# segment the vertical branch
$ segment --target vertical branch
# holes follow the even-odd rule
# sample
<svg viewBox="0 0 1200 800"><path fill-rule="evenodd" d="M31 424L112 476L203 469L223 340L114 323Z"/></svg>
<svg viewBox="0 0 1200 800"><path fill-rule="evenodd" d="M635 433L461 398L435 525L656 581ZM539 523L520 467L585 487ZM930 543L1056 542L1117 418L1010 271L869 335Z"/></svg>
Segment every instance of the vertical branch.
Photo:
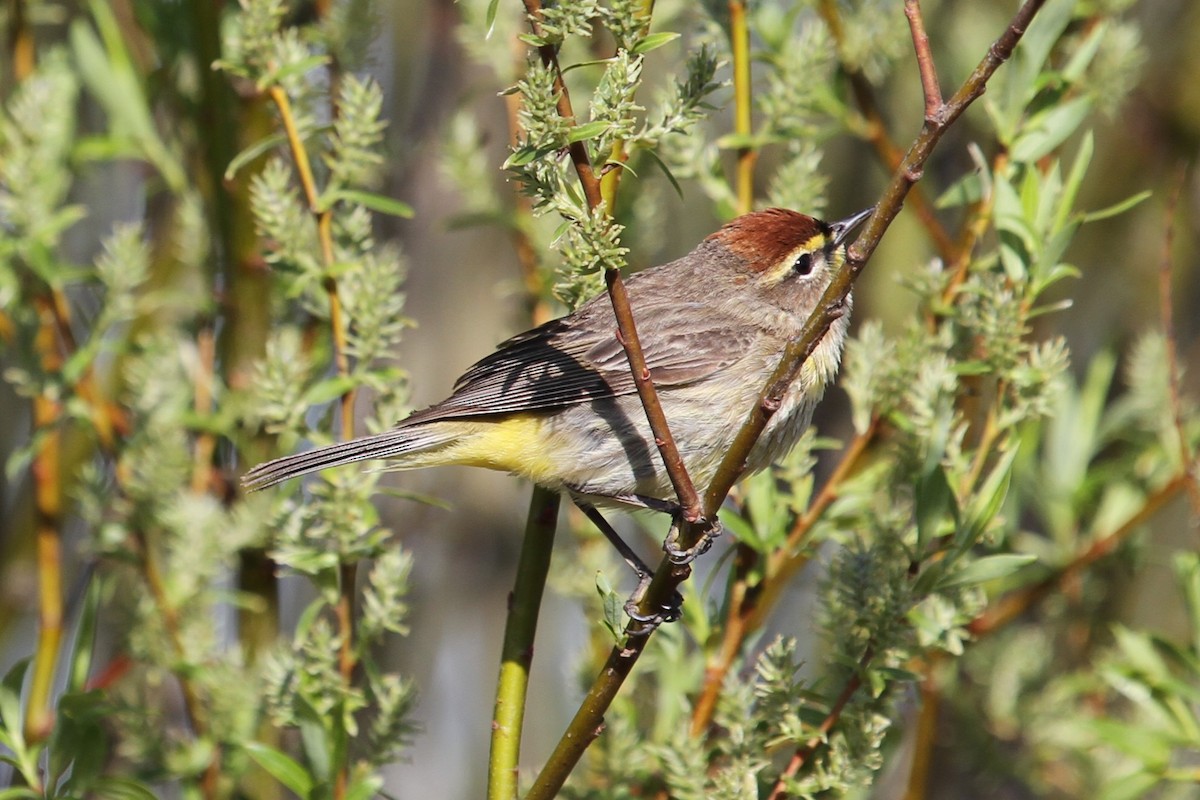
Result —
<svg viewBox="0 0 1200 800"><path fill-rule="evenodd" d="M1187 477L1187 492L1193 515L1200 515L1200 485L1197 481L1193 462L1194 458L1185 427L1178 359L1178 350L1173 317L1173 296L1172 283L1175 216L1187 173L1186 168L1181 168L1175 185L1168 199L1162 252L1158 272L1160 317L1166 354L1170 400L1182 467Z"/></svg>
<svg viewBox="0 0 1200 800"><path fill-rule="evenodd" d="M283 87L277 84L267 91L279 113L309 210L316 223L325 275L322 284L328 298L335 370L339 377L347 378L350 372L347 350L347 324L344 318L344 307L333 272L334 258L331 208L323 208L307 151L299 133L289 99ZM354 636L353 617L357 564L339 560L338 569L339 597L335 609L340 644L338 661L340 677L347 686L351 685L357 660L354 650ZM341 439L346 440L353 438L355 389L349 388L340 397ZM346 797L349 780L347 754L342 746L335 767L333 794L336 800Z"/></svg>
<svg viewBox="0 0 1200 800"><path fill-rule="evenodd" d="M560 501L559 493L540 487L534 487L513 591L510 597L493 718L488 777L488 800L510 800L517 796L517 772L526 701L540 606L551 560Z"/></svg>
<svg viewBox="0 0 1200 800"><path fill-rule="evenodd" d="M905 0L904 9L909 25L922 85L925 105L925 116L927 120L933 119L937 112L942 107L943 101L929 42L924 26L919 0Z"/></svg>
<svg viewBox="0 0 1200 800"><path fill-rule="evenodd" d="M569 143L568 152L584 193L588 206L593 209L599 206L603 200L600 183L592 167L585 141ZM557 109L559 116L574 123L575 118L568 90L562 77L562 72L557 59L557 49L552 45L542 45L537 49L544 66L553 70L554 78L554 89L558 96ZM541 0L523 0L530 23L535 32L540 34L542 17Z"/></svg>
<svg viewBox="0 0 1200 800"><path fill-rule="evenodd" d="M39 623L31 683L26 705L25 734L29 741L42 741L49 735L54 725L51 696L63 631L62 566L60 532L62 512L62 493L60 459L62 443L60 402L41 392L33 400L33 427L40 437L37 443L32 466L35 499L35 534L37 559ZM53 300L41 297L37 302L39 327L35 340L35 347L44 369L49 375L61 371L63 359L57 334Z"/></svg>
<svg viewBox="0 0 1200 800"><path fill-rule="evenodd" d="M752 211L754 195L754 169L758 153L748 142L753 132L750 38L748 23L746 16L747 9L744 0L730 0L728 5L730 16L730 34L733 65L734 99L734 132L744 143L737 148L736 191L739 215Z"/></svg>
<svg viewBox="0 0 1200 800"><path fill-rule="evenodd" d="M924 666L924 676L920 688L920 705L907 785L903 800L924 800L928 795L929 778L933 752L936 741L938 715L941 704L941 693L936 667L941 659L935 654Z"/></svg>
<svg viewBox="0 0 1200 800"><path fill-rule="evenodd" d="M633 379L657 447L680 504L684 518L691 523L704 519L699 496L687 472L664 414L644 356L627 293L619 270L606 267L604 276L617 324L617 337L625 352ZM602 194L583 141L570 144L569 151L590 210L600 208L603 202ZM557 110L560 116L574 124L574 113L554 47L545 45L538 48L542 61L555 74L555 89L558 93ZM533 31L540 36L542 18L540 0L523 0ZM605 206L607 213L611 214L611 207Z"/></svg>
<svg viewBox="0 0 1200 800"><path fill-rule="evenodd" d="M8 39L8 51L11 55L12 78L18 83L33 73L36 63L35 41L28 13L29 0L9 0Z"/></svg>
<svg viewBox="0 0 1200 800"><path fill-rule="evenodd" d="M307 150L297 128L290 101L284 89L276 84L267 91L279 113L288 143L309 210L316 222L323 266L327 269L322 285L328 297L335 367L339 377L349 376L349 364L346 352L346 329L343 306L339 293L336 279L332 274L334 259L332 228L332 209L321 207L319 194ZM348 439L353 437L355 390L349 389L341 397L341 438Z"/></svg>
<svg viewBox="0 0 1200 800"><path fill-rule="evenodd" d="M163 628L170 648L180 666L172 670L179 684L184 701L184 709L189 723L197 739L202 739L210 734L206 707L193 680L184 643L178 612L170 600L151 538L145 531L134 531L135 541L140 552L140 565L142 574L163 624ZM218 784L221 773L220 748L212 741L212 754L201 778L200 786L203 797L209 800L218 796Z"/></svg>

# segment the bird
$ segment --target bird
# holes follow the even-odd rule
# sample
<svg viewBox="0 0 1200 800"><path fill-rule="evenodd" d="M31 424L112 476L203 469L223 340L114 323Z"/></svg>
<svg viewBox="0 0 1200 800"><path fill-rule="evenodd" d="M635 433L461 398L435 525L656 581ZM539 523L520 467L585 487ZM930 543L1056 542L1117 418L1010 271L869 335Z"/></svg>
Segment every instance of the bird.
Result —
<svg viewBox="0 0 1200 800"><path fill-rule="evenodd" d="M676 495L654 442L617 329L611 301L602 292L571 313L506 340L462 374L447 399L413 413L389 430L279 458L254 467L242 479L247 490L260 490L304 474L364 460L384 459L389 469L411 469L442 465L466 465L508 472L567 495L598 525L606 525L595 506L624 506L678 512ZM874 211L872 207L830 223L789 209L771 208L744 214L723 225L680 259L636 273L624 281L649 372L684 465L696 486L707 486L791 339L797 337L833 276L845 261L848 236ZM760 471L789 452L809 425L814 408L837 373L849 322L848 312L834 320L771 417L746 462L745 474Z"/></svg>

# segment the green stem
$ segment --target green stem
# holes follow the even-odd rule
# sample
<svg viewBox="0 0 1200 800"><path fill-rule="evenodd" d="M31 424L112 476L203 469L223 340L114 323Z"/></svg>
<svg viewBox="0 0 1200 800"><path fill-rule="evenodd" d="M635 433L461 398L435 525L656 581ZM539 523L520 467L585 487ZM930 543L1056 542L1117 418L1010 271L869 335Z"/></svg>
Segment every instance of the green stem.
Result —
<svg viewBox="0 0 1200 800"><path fill-rule="evenodd" d="M729 4L731 49L732 53L735 109L735 133L747 139L753 133L750 37L746 13L746 3L741 0L731 0ZM758 154L756 148L744 146L737 149L736 187L738 214L744 214L752 211L754 192L754 168Z"/></svg>
<svg viewBox="0 0 1200 800"><path fill-rule="evenodd" d="M550 565L560 501L560 494L541 487L534 487L525 534L508 611L493 719L488 779L488 800L510 800L517 796L517 773L521 737L531 665L540 606Z"/></svg>

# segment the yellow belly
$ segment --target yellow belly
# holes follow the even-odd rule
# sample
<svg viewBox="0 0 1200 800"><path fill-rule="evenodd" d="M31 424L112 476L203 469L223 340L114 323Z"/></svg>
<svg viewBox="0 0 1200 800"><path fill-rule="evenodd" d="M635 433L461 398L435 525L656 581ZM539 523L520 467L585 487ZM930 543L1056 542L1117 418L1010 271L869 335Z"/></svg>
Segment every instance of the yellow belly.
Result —
<svg viewBox="0 0 1200 800"><path fill-rule="evenodd" d="M536 483L551 486L557 485L556 463L545 443L544 416L532 414L516 414L477 422L460 421L452 424L461 428L461 436L438 454L438 462L480 467L507 472L527 478Z"/></svg>

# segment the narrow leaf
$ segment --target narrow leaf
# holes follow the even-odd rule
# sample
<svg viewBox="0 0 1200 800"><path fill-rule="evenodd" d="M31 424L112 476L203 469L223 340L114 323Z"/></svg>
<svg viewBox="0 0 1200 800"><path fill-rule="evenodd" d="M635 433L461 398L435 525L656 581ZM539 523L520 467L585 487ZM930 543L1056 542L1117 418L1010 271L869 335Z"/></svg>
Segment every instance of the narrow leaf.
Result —
<svg viewBox="0 0 1200 800"><path fill-rule="evenodd" d="M609 127L609 123L604 121L594 121L573 127L568 134L568 142L573 143L596 138L603 134Z"/></svg>
<svg viewBox="0 0 1200 800"><path fill-rule="evenodd" d="M1030 554L999 554L981 558L968 564L961 569L945 577L940 583L940 588L948 588L974 585L1009 576L1029 564L1037 560L1037 556Z"/></svg>
<svg viewBox="0 0 1200 800"><path fill-rule="evenodd" d="M632 50L633 54L645 54L665 45L681 36L675 32L659 32L661 33L650 34L645 37L634 46Z"/></svg>
<svg viewBox="0 0 1200 800"><path fill-rule="evenodd" d="M374 211L392 216L403 218L411 218L415 215L413 208L406 203L372 192L342 189L329 193L322 198L322 207L327 208L337 201L343 200L358 204Z"/></svg>
<svg viewBox="0 0 1200 800"><path fill-rule="evenodd" d="M251 758L268 773L291 791L303 798L309 796L315 781L305 768L292 758L280 751L260 742L252 741L244 744L244 749Z"/></svg>
<svg viewBox="0 0 1200 800"><path fill-rule="evenodd" d="M231 160L224 174L225 180L232 180L242 168L265 153L286 143L287 139L285 134L279 133L261 139L245 148Z"/></svg>

